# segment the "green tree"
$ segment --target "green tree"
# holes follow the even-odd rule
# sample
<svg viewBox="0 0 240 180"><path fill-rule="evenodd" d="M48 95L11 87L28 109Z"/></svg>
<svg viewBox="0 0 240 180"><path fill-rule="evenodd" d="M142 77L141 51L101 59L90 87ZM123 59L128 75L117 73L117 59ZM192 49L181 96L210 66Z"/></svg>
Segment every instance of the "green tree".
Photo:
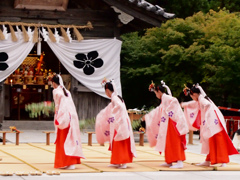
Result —
<svg viewBox="0 0 240 180"><path fill-rule="evenodd" d="M155 105L159 103L155 98L153 93L148 92L148 87L152 79L158 85L162 79L168 84L172 91L174 96L178 97L181 101L184 97L182 91L184 83L190 85L199 82L203 87L209 96L219 105L240 105L240 98L238 94L238 90L240 85L240 73L239 75L240 63L239 59L240 53L239 49L240 47L239 41L240 21L238 14L234 14L224 10L217 12L211 10L209 13L205 14L201 12L197 13L191 17L184 19L177 18L164 23L161 28L156 28L148 29L142 37L137 32L121 36L123 37L122 57L122 78L123 94L128 107L131 108L136 107Z"/></svg>
<svg viewBox="0 0 240 180"><path fill-rule="evenodd" d="M190 16L191 16L196 12L202 11L204 12L208 12L211 7L210 8L210 4L209 0L172 0L171 1L167 0L156 1L156 3L165 8L167 12L175 13L177 18L184 18Z"/></svg>
<svg viewBox="0 0 240 180"><path fill-rule="evenodd" d="M240 5L239 0L212 0L210 1L209 2L209 8L214 10L216 11L220 9L226 8L227 9L231 12L239 12L240 10Z"/></svg>
<svg viewBox="0 0 240 180"><path fill-rule="evenodd" d="M177 18L185 18L189 16L191 16L200 11L207 13L211 9L215 11L219 11L221 9L225 8L229 10L231 12L239 12L240 10L240 5L239 0L186 0L160 0L149 0L147 1L155 5L156 4L166 9L167 12L175 13Z"/></svg>

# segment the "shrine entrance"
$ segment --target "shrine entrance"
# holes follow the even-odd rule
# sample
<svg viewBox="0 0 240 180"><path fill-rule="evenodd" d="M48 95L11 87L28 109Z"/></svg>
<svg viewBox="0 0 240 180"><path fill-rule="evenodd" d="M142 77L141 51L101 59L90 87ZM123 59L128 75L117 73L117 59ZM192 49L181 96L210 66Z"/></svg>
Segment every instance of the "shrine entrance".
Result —
<svg viewBox="0 0 240 180"><path fill-rule="evenodd" d="M55 72L57 73L61 72L64 79L70 86L71 76L64 67L59 61L55 55L46 43L42 41L42 50L41 55L37 55L36 48L37 45L34 46L32 50L22 63L5 81L3 85L4 94L5 98L4 107L4 119L7 120L53 120L54 110L53 100L52 93L52 89L49 77ZM43 111L45 105L45 113Z"/></svg>

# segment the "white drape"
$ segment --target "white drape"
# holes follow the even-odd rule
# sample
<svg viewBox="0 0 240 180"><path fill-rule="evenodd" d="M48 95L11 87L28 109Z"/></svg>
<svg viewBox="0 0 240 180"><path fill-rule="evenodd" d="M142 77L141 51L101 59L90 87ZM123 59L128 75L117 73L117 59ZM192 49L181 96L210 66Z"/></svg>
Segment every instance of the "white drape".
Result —
<svg viewBox="0 0 240 180"><path fill-rule="evenodd" d="M11 37L11 33L6 33L5 36L5 40L0 41L0 82L3 81L17 69L28 55L35 44L32 41L33 36L33 32L32 32L29 27L28 32L29 40L28 42L24 42L23 36L21 31L16 32L16 37L17 35L18 40L17 42L13 42Z"/></svg>
<svg viewBox="0 0 240 180"><path fill-rule="evenodd" d="M57 42L53 42L48 38L48 34L43 32L42 34L45 40L53 51L60 61L65 67L69 72L74 77L85 86L94 92L106 98L109 98L105 95L105 91L101 84L102 80L106 77L108 79L114 79L116 86L117 93L120 95L122 94L121 88L120 77L120 56L121 46L122 42L116 39L106 39L84 40L80 42L73 40L70 42L65 42L63 38L55 35ZM16 34L18 41L16 42L12 41L11 34L6 32L6 27L4 32L5 40L0 41L0 82L3 81L17 69L28 55L34 45L32 41L33 37L33 31L28 27L27 33L29 37L29 41L25 42L23 38L23 34L17 26Z"/></svg>
<svg viewBox="0 0 240 180"><path fill-rule="evenodd" d="M69 72L73 76L80 82L85 86L94 92L106 98L105 91L101 84L101 83L105 76L108 79L114 79L119 96L123 93L121 91L120 74L120 56L121 46L122 42L116 39L105 39L87 40L83 40L80 42L73 40L69 43L64 41L62 37L60 37L59 42L53 42L45 36L45 40L53 51L60 61Z"/></svg>

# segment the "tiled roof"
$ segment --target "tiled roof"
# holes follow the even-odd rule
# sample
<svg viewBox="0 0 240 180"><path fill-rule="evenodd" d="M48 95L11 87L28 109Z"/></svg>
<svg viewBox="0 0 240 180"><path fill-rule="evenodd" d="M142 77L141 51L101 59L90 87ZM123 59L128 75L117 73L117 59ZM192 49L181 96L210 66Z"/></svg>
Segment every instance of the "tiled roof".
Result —
<svg viewBox="0 0 240 180"><path fill-rule="evenodd" d="M154 5L144 0L128 0L129 2L134 3L139 7L146 9L148 11L150 11L158 15L160 15L167 19L170 19L174 17L176 15L172 13L169 13L165 12L164 8L161 7L157 5Z"/></svg>

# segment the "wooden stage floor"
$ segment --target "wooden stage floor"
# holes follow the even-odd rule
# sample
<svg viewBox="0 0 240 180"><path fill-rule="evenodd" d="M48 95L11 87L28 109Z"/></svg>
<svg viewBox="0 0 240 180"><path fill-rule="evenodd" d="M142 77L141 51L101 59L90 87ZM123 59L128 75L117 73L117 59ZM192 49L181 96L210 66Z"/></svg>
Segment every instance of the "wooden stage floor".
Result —
<svg viewBox="0 0 240 180"><path fill-rule="evenodd" d="M85 159L81 159L82 164L76 165L76 170L54 169L54 161L55 145L53 144L47 145L43 143L33 143L23 144L23 143L17 146L13 144L0 145L0 158L3 158L0 162L0 175L10 175L15 174L20 176L29 175L40 175L43 173L50 175L57 175L60 173L79 173L114 172L140 172L163 171L211 171L215 170L220 171L240 171L240 164L235 163L231 162L227 164L227 167L219 167L219 164L213 166L207 167L200 167L194 164L205 161L205 156L188 152L186 152L186 161L184 161L184 168L180 169L173 169L166 167L161 167L160 164L164 163L164 155L165 154L161 155L152 148L145 142L145 146L136 146L137 152L137 158L134 158L133 163L128 164L128 169L120 169L112 167L108 167L110 160L111 153L108 149L108 144L105 144L105 146L101 146L97 144L93 144L93 146L89 146L86 144L82 144L84 156L87 158Z"/></svg>

